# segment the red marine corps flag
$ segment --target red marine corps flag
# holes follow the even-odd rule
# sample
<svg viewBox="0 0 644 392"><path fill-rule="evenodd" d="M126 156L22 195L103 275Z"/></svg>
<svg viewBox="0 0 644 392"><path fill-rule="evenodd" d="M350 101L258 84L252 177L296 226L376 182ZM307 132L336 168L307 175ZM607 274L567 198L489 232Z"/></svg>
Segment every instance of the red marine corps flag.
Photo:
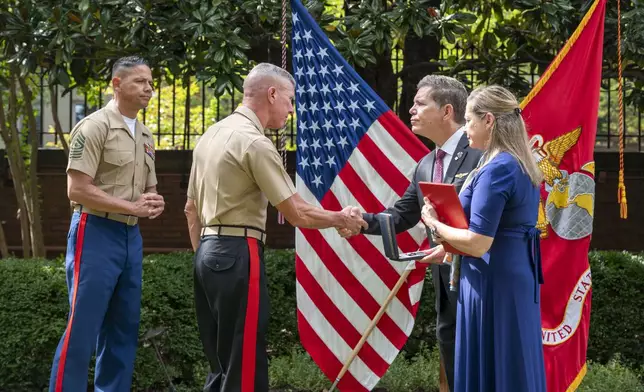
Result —
<svg viewBox="0 0 644 392"><path fill-rule="evenodd" d="M544 282L541 292L542 335L544 350L548 391L556 392L576 389L586 372L586 355L590 320L591 298L591 274L588 258L588 253L593 225L595 189L593 153L596 133L602 65L604 30L605 0L595 0L576 30L521 105L531 139L532 150L544 175L537 226L542 232L541 241Z"/></svg>

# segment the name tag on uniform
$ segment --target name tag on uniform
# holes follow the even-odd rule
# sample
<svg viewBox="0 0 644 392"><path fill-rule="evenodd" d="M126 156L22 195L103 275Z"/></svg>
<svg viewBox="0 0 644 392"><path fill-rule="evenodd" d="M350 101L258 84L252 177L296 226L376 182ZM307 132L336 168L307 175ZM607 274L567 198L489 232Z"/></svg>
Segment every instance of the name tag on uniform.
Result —
<svg viewBox="0 0 644 392"><path fill-rule="evenodd" d="M155 160L155 153L154 149L152 145L147 143L145 144L144 145L145 153L149 156L154 160Z"/></svg>
<svg viewBox="0 0 644 392"><path fill-rule="evenodd" d="M465 177L468 175L469 175L470 172L466 172L464 173L459 173L455 175L455 178L458 179Z"/></svg>

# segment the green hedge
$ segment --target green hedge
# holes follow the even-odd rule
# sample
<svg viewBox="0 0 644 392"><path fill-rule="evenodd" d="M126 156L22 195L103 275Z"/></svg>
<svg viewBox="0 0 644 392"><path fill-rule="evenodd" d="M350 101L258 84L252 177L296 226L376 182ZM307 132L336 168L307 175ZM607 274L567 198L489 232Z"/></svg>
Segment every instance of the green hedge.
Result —
<svg viewBox="0 0 644 392"><path fill-rule="evenodd" d="M63 260L50 261L10 259L0 261L0 383L0 391L39 391L47 385L52 357L61 334L65 327L68 308ZM198 390L206 376L205 361L198 338L193 303L192 278L192 255L188 253L166 254L145 257L142 306L141 337L149 330L163 327L165 332L155 340L171 378L179 390ZM594 363L609 364L615 356L630 369L641 372L643 368L644 310L644 259L640 256L614 252L591 253L593 287L589 358ZM265 255L271 302L269 337L272 385L279 388L294 384L292 373L317 372L317 366L295 359L302 355L297 332L294 260L292 251L268 250ZM431 280L427 278L414 331L401 355L381 383L391 391L411 380L421 378L420 385L425 385L435 378L435 373L414 376L420 367L427 367L433 372L438 368L432 361L435 343L435 321L434 300ZM166 376L150 342L142 341L138 352L132 391L167 391ZM312 387L317 385L319 374L312 379L299 380ZM614 366L600 368L608 372L618 368Z"/></svg>
<svg viewBox="0 0 644 392"><path fill-rule="evenodd" d="M410 358L403 355L399 355L374 390L374 392L438 392L439 353L435 347L431 352L421 345L417 354ZM317 392L325 390L331 383L324 376L307 354L295 352L290 356L277 358L271 364L269 371L272 390L287 392ZM612 360L607 364L602 364L590 362L588 366L588 372L577 391L582 392L644 392L644 385L633 371L616 360Z"/></svg>
<svg viewBox="0 0 644 392"><path fill-rule="evenodd" d="M602 252L600 253L591 253L592 293L590 334L588 352L588 357L600 363L608 363L616 354L620 354L622 361L634 369L639 369L644 379L644 255L635 255L624 252Z"/></svg>

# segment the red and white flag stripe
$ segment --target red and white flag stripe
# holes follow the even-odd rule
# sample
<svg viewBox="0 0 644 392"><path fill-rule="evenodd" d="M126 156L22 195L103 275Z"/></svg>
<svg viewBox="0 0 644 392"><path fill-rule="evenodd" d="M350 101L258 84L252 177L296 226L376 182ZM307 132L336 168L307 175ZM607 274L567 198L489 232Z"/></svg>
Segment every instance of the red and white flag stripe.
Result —
<svg viewBox="0 0 644 392"><path fill-rule="evenodd" d="M345 389L371 390L384 374L406 342L412 331L426 271L426 266L390 261L386 258L380 236L360 235L347 239L342 239L334 229L318 230L296 229L297 304L301 339L307 350L330 378L334 379L406 268L415 268L388 307L339 385ZM409 184L418 160L427 153L416 147L412 149L413 157L396 137L376 120L362 139L320 203L301 179L297 178L297 190L304 199L310 203L329 210L338 210L348 205L358 206L362 211L379 212L392 205L403 195ZM420 224L396 237L401 251L417 250L426 238L424 227Z"/></svg>

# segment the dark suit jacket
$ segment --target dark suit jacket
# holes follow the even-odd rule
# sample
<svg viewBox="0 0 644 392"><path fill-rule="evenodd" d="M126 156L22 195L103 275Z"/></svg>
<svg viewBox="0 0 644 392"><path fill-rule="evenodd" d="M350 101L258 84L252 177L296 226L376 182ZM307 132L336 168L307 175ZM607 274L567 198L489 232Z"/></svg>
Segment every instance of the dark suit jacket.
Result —
<svg viewBox="0 0 644 392"><path fill-rule="evenodd" d="M396 202L393 207L383 211L392 215L395 224L396 234L405 231L415 226L421 219L421 211L424 204L423 197L418 184L420 182L432 182L435 154L435 150L419 161L417 165L411 182L401 199ZM459 192L467 176L477 165L482 155L481 151L470 148L467 137L463 135L458 144L446 173L443 183L455 184L457 193ZM363 218L370 226L362 232L368 234L380 234L380 227L374 213L364 213ZM427 230L428 237L431 234Z"/></svg>
<svg viewBox="0 0 644 392"><path fill-rule="evenodd" d="M392 215L395 225L396 234L405 231L415 226L421 219L421 210L424 205L423 196L418 184L419 181L432 182L435 154L435 149L418 163L411 182L401 199L396 202L394 206L384 211ZM483 151L470 148L467 137L463 135L458 144L442 183L450 183L455 185L458 194L468 174L477 166ZM449 284L450 265L432 265L433 281L436 293L436 309L439 315L439 323L440 323L441 314L450 313L445 317L456 316L451 314L456 308L456 294L450 291ZM375 214L366 213L362 216L369 226L363 233L368 234L381 234L380 228ZM428 237L431 242L431 236L427 227L426 229Z"/></svg>

